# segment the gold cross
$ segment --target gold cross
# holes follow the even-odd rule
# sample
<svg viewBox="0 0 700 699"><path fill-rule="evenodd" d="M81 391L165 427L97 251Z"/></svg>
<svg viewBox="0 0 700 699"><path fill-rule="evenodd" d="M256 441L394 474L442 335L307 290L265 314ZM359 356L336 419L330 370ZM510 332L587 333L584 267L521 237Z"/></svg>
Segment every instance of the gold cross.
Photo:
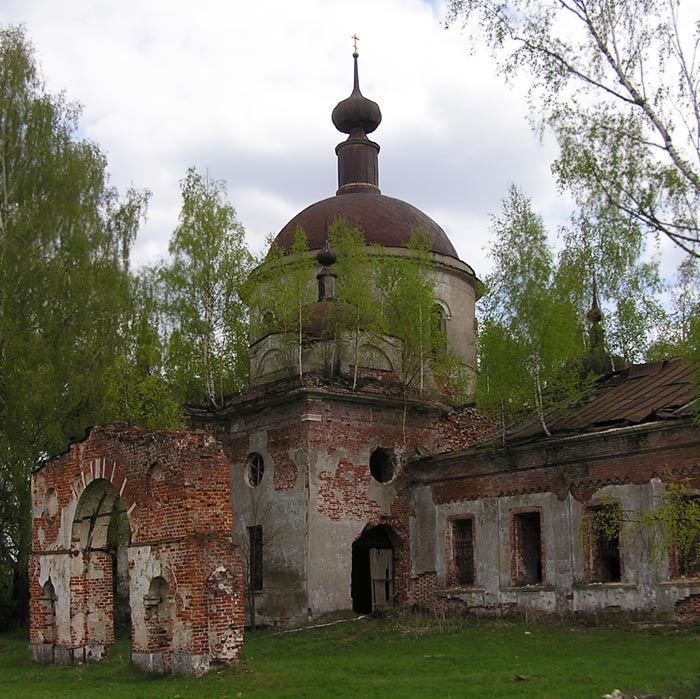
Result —
<svg viewBox="0 0 700 699"><path fill-rule="evenodd" d="M355 34L353 34L351 38L354 40L354 53L357 53L358 48L357 45L358 40L359 42L359 37Z"/></svg>

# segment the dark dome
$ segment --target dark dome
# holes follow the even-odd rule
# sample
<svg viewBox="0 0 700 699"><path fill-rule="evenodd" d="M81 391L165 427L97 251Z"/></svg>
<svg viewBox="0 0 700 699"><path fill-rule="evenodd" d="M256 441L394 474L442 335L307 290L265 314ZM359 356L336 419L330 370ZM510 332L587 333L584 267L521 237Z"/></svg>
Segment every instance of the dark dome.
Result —
<svg viewBox="0 0 700 699"><path fill-rule="evenodd" d="M367 245L375 244L387 247L406 247L414 228L422 227L427 230L432 252L456 258L457 253L442 228L428 216L415 207L401 200L373 192L353 192L341 194L316 202L296 215L285 225L276 238L275 243L283 250L287 251L292 247L298 226L306 233L310 250L322 249L326 242L328 229L337 218L342 217L352 226L361 228Z"/></svg>
<svg viewBox="0 0 700 699"><path fill-rule="evenodd" d="M382 117L380 109L377 103L364 97L359 89L358 64L358 54L354 52L354 87L350 96L336 105L332 113L332 121L339 131L350 134L358 130L362 131L362 138L376 129L381 122Z"/></svg>

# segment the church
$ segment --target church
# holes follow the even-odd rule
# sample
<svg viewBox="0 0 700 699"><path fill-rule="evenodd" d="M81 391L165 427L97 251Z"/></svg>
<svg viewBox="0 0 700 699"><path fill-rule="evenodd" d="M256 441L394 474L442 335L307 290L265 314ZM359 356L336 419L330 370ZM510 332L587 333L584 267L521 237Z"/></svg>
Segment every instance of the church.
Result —
<svg viewBox="0 0 700 699"><path fill-rule="evenodd" d="M34 543L31 565L31 654L39 662L79 662L102 659L114 639L114 595L122 579L129 600L133 661L148 671L199 674L218 662L233 662L239 655L244 624L290 626L339 609L367 613L397 607L444 613L602 614L615 612L690 615L700 610L700 565L671 546L659 546L654 528L634 525L658 507L669 482L683 482L686 500L700 492L700 431L693 421L693 367L676 358L601 375L587 398L551 417L549 437L528 423L510 431L505 447L492 437L493 425L472 406L448 407L436 382L427 375L424 390L408 390L400 341L357 327L350 338L327 329L341 304L335 294L339 260L330 243L330 229L339 219L362 232L366 246L392 260L412 258L411 234L421 230L433 274L434 314L448 349L468 377L476 373L475 307L478 283L474 270L459 257L441 226L414 206L381 193L379 186L379 145L368 138L382 122L379 106L361 93L356 52L352 94L333 109L332 122L347 138L337 145L338 179L336 195L310 205L290 220L276 236L282 278L299 229L305 233L317 299L305 305L294 340L261 317L251 337L250 388L216 411L192 411L192 433L150 432L116 426L96 427L83 440L36 471L32 480ZM127 520L130 540L118 566L108 551L109 527L117 508ZM609 523L604 532L590 524L599 515Z"/></svg>

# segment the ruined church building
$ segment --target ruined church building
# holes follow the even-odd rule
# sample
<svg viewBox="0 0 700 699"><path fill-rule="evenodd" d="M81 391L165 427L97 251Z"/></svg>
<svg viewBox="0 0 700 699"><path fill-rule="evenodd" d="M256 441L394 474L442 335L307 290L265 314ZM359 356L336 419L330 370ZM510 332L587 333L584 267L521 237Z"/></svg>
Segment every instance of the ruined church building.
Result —
<svg viewBox="0 0 700 699"><path fill-rule="evenodd" d="M288 353L281 333L260 331L250 339L250 387L216 412L193 412L193 432L148 432L120 426L95 427L86 438L33 473L33 552L31 560L31 654L39 662L69 663L103 659L114 640L115 592L122 586L129 599L133 662L148 671L196 674L239 657L245 622L288 626L343 608L365 613L396 606L458 613L519 611L566 614L627 610L647 614L686 614L700 608L700 569L671 549L658 556L651 532L621 523L603 536L586 528L591 512L650 513L658 503L670 474L700 489L700 432L691 420L691 370L679 359L640 365L600 377L588 401L552 420L550 437L527 425L512 433L507 448L484 440L492 426L471 407L453 410L444 405L433 381L422 394L408 394L401 388L401 349L395 338L360 334L359 349L328 335L324 320L333 306L336 255L329 247L329 226L340 217L363 232L366 245L381 246L389 256L409 256L408 239L417 227L427 233L435 278L436 313L446 341L465 368L476 371L474 316L477 282L473 269L460 259L442 227L412 205L380 193L378 177L379 145L367 137L381 124L380 108L360 93L356 53L352 94L332 110L333 125L349 137L337 146L338 184L337 193L302 210L277 234L276 245L289 252L298 227L306 233L318 276L318 300L306 309L301 353ZM129 545L114 558L109 542L115 507L129 528ZM330 360L335 378L326 378Z"/></svg>

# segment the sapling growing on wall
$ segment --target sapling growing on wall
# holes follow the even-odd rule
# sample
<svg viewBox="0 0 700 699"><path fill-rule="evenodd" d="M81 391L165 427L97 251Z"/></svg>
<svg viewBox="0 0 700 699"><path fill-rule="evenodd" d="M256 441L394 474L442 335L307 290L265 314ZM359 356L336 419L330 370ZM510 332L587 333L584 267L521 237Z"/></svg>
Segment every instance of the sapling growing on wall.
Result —
<svg viewBox="0 0 700 699"><path fill-rule="evenodd" d="M360 349L363 338L380 335L382 327L379 304L376 296L376 292L379 263L378 251L367 248L362 230L351 226L342 217L335 220L330 228L330 243L337 255L335 270L337 274L337 297L339 302L347 306L351 312L341 316L340 334L348 333L353 356L353 389L357 387L358 369L360 361Z"/></svg>

